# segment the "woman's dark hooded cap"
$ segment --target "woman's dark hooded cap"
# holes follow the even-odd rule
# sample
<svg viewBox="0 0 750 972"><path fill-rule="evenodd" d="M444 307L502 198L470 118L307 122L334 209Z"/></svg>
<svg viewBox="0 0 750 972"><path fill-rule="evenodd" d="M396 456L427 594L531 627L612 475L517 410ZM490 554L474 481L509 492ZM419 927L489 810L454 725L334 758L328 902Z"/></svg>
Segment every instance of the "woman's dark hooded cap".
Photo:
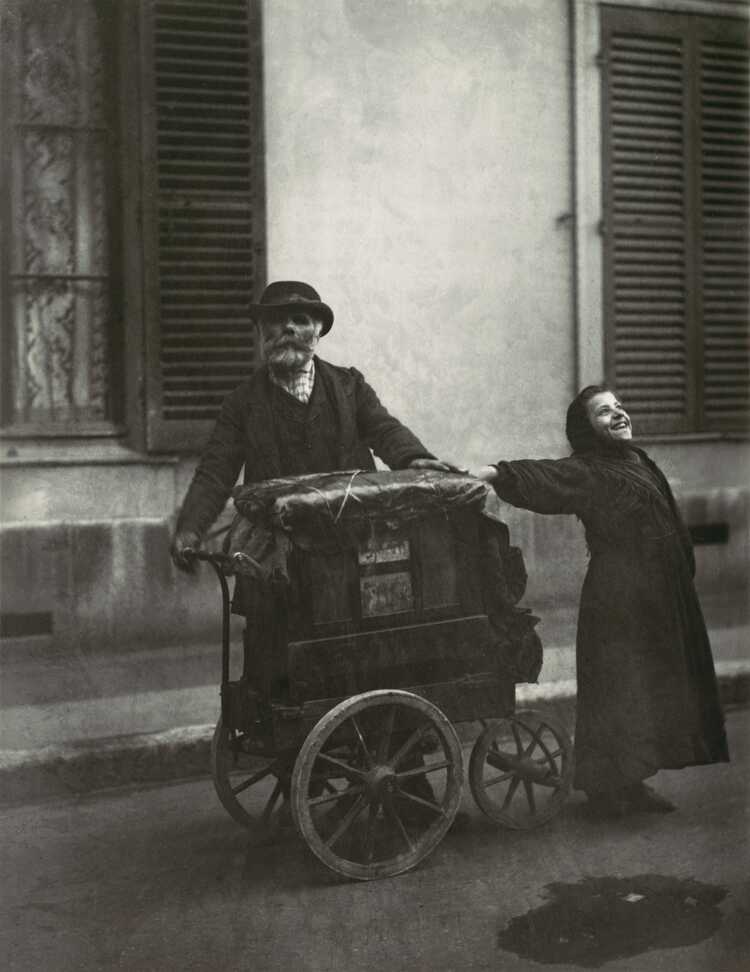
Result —
<svg viewBox="0 0 750 972"><path fill-rule="evenodd" d="M566 417L566 435L572 449L575 453L598 451L607 451L607 445L596 433L590 421L587 410L587 404L591 398L600 393L613 391L605 385L591 385L582 389L569 405Z"/></svg>

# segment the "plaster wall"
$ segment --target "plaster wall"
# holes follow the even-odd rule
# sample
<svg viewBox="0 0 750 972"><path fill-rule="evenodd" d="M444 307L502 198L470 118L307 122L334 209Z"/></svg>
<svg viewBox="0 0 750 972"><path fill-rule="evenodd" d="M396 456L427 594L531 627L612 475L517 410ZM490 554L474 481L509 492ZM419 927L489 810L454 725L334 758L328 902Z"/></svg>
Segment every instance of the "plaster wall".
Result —
<svg viewBox="0 0 750 972"><path fill-rule="evenodd" d="M569 72L567 6L564 0L383 0L323 0L315 4L274 0L264 8L268 256L269 279L303 279L314 283L336 312L335 326L320 346L322 357L361 368L387 405L437 453L468 464L486 461L501 454L542 454L560 446L560 417L575 382L571 282Z"/></svg>
<svg viewBox="0 0 750 972"><path fill-rule="evenodd" d="M390 409L418 433L434 452L470 466L499 458L564 455L563 414L577 383L571 227L571 138L568 3L553 0L266 0L264 15L268 277L311 281L336 311L336 323L320 348L325 358L362 369ZM218 598L213 576L186 578L173 571L167 552L171 518L187 487L194 463L141 457L113 445L96 457L88 448L40 443L14 446L4 457L0 493L1 612L49 614L56 644L94 649L216 636ZM676 485L690 523L728 523L729 543L698 549L698 588L707 599L727 595L745 618L747 606L749 446L734 442L657 443L649 449ZM530 577L526 602L543 616L545 644L567 639L587 559L581 529L572 517L542 517L507 509L513 541L523 548Z"/></svg>

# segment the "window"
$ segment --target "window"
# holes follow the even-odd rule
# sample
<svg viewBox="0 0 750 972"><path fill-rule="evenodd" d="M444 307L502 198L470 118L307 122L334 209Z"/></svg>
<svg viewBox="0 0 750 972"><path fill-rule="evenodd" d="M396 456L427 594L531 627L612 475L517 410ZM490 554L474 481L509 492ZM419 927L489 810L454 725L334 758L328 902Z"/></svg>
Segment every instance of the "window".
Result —
<svg viewBox="0 0 750 972"><path fill-rule="evenodd" d="M117 213L114 160L111 18L105 16L109 5L91 0L71 0L64 4L50 0L16 0L3 11L2 133L2 247L0 274L3 364L2 426L5 432L21 434L77 434L112 432L118 415L118 389L112 364L118 337L112 246Z"/></svg>
<svg viewBox="0 0 750 972"><path fill-rule="evenodd" d="M3 355L1 427L5 435L99 435L125 432L124 417L133 444L160 451L199 450L226 393L251 373L256 360L247 308L265 281L260 0L13 0L3 6L1 205L0 301Z"/></svg>
<svg viewBox="0 0 750 972"><path fill-rule="evenodd" d="M646 433L747 432L750 409L750 358L748 346L748 73L747 22L737 19L602 7L603 200L605 353L607 374Z"/></svg>

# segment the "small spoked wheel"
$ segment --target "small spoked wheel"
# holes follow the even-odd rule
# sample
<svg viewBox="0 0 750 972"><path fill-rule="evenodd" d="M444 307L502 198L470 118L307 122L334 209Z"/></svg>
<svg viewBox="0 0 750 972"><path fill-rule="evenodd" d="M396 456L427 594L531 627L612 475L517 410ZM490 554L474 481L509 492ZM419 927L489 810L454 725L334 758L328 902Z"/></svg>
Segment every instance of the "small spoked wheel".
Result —
<svg viewBox="0 0 750 972"><path fill-rule="evenodd" d="M215 790L221 803L236 822L254 832L256 837L265 838L275 833L284 821L285 811L290 826L292 818L288 811L288 798L295 751L269 756L258 753L251 734L231 731L224 727L220 717L215 730L211 748L211 768Z"/></svg>
<svg viewBox="0 0 750 972"><path fill-rule="evenodd" d="M379 690L352 697L330 710L309 733L295 763L292 780L292 811L297 827L314 854L333 871L348 877L363 880L396 875L412 868L436 847L453 821L460 802L462 783L462 755L455 729L439 709L420 697L404 691Z"/></svg>
<svg viewBox="0 0 750 972"><path fill-rule="evenodd" d="M573 771L572 742L565 728L555 719L529 710L489 723L477 739L471 754L469 776L472 793L478 806L492 820L513 829L532 829L550 820L561 808L571 788Z"/></svg>

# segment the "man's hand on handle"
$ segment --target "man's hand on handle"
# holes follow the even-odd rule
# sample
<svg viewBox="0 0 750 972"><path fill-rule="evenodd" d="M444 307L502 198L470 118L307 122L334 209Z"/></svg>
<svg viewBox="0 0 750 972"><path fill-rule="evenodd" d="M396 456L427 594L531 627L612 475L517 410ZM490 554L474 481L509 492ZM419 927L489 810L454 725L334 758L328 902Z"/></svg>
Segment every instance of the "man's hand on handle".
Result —
<svg viewBox="0 0 750 972"><path fill-rule="evenodd" d="M171 557L176 567L182 571L189 573L195 569L195 559L191 554L197 552L201 544L201 538L196 532L189 530L181 530L176 532L173 538L170 550Z"/></svg>

